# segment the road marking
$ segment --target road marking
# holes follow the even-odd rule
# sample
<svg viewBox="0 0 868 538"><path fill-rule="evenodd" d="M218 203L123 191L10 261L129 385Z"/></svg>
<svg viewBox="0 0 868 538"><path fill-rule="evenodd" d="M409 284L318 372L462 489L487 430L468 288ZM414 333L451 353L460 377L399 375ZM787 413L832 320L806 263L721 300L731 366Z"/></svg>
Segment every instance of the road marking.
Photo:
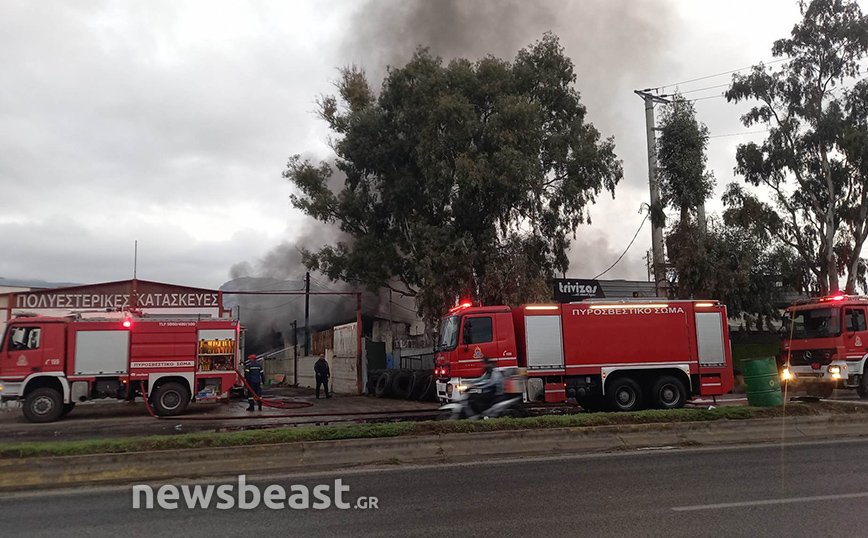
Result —
<svg viewBox="0 0 868 538"><path fill-rule="evenodd" d="M776 505L807 502L837 500L868 497L868 492L856 493L792 498L774 499L712 504L677 507L673 507L672 510L681 512L686 511L692 511L722 509L756 506Z"/></svg>

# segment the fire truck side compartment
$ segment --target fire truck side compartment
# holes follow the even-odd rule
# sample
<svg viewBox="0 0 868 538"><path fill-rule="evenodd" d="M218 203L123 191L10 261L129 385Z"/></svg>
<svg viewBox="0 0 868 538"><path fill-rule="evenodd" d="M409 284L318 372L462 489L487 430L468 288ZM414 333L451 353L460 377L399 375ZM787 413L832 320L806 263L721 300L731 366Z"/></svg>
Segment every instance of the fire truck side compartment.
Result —
<svg viewBox="0 0 868 538"><path fill-rule="evenodd" d="M525 317L527 370L562 369L564 365L563 343L561 333L561 315L533 315Z"/></svg>
<svg viewBox="0 0 868 538"><path fill-rule="evenodd" d="M110 374L117 375L127 373L129 357L129 332L125 330L97 330L91 331L84 330L75 332L75 375L105 375Z"/></svg>

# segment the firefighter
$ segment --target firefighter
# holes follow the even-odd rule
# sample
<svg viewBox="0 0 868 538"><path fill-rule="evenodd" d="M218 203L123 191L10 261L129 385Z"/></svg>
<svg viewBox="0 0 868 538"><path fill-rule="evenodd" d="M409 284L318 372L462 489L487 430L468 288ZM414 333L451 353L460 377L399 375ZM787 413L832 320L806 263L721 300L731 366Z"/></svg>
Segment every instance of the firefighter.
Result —
<svg viewBox="0 0 868 538"><path fill-rule="evenodd" d="M250 355L245 365L245 377L250 388L248 391L248 406L247 411L254 411L254 403L258 403L258 410L262 411L262 403L261 399L262 391L262 383L264 379L264 373L262 365L257 359L257 355Z"/></svg>
<svg viewBox="0 0 868 538"><path fill-rule="evenodd" d="M325 398L331 398L331 394L329 392L328 382L330 375L330 371L328 363L325 359L323 354L320 354L319 358L316 362L314 366L316 381L316 398L319 399L320 395L320 386L324 387Z"/></svg>

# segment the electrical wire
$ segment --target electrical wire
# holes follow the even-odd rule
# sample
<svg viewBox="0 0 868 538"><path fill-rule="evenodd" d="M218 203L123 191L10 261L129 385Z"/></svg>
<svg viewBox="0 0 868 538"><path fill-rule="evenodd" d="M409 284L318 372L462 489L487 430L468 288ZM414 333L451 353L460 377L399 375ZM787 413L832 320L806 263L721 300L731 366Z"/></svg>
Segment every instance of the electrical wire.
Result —
<svg viewBox="0 0 868 538"><path fill-rule="evenodd" d="M718 95L714 95L701 97L688 100L690 102L694 102L712 99L722 98L726 96L724 94L720 94Z"/></svg>
<svg viewBox="0 0 868 538"><path fill-rule="evenodd" d="M669 87L673 87L709 79L735 73L755 67L752 65L746 67L714 74L705 76L665 85L659 86L655 88L651 88L651 90L662 89ZM783 58L766 62L760 62L764 65L770 65L783 62L788 60L791 58Z"/></svg>
<svg viewBox="0 0 868 538"><path fill-rule="evenodd" d="M402 309L415 315L419 314L413 309L406 307L395 302L390 300L391 305ZM321 288L325 289L325 290L334 292L334 290L315 278L311 276L311 280L317 284ZM418 321L416 320L409 320L405 318L393 318L402 321ZM353 298L345 296L338 297L348 300L352 300ZM387 315L378 309L377 308L376 312L382 315ZM365 300L363 296L363 304ZM379 299L376 300L379 302Z"/></svg>
<svg viewBox="0 0 868 538"><path fill-rule="evenodd" d="M713 138L717 138L737 136L748 135L753 134L766 133L770 130L766 129L764 130L749 131L738 133L730 133L724 134L712 135L708 137L709 139Z"/></svg>
<svg viewBox="0 0 868 538"><path fill-rule="evenodd" d="M626 254L629 250L636 239L644 224L648 218L650 214L650 209L646 213L639 227L628 245L622 254L618 257L616 261L604 271L592 278L595 280L609 272L613 268L617 265Z"/></svg>
<svg viewBox="0 0 868 538"><path fill-rule="evenodd" d="M713 89L728 87L731 85L729 84L720 84L719 85L709 86L707 87L681 91L676 92L680 94L685 94L698 92Z"/></svg>
<svg viewBox="0 0 868 538"><path fill-rule="evenodd" d="M301 295L285 303L271 307L259 308L255 308L246 306L236 305L239 309L250 311L267 311L276 309L284 307L304 297L304 295Z"/></svg>

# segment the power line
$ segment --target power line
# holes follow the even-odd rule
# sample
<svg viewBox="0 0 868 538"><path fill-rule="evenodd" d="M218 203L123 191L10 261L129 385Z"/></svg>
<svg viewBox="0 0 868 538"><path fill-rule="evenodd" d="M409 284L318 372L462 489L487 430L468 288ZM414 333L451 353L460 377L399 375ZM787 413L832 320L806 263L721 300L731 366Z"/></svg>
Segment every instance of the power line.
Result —
<svg viewBox="0 0 868 538"><path fill-rule="evenodd" d="M753 134L764 133L770 132L766 128L765 130L749 131L738 133L728 133L726 134L712 135L707 138L716 138L727 137L747 135Z"/></svg>
<svg viewBox="0 0 868 538"><path fill-rule="evenodd" d="M618 258L615 262L604 271L593 278L595 280L604 275L617 265L626 254L629 250L634 242L649 216L651 211L649 207L639 227L628 245L622 254Z"/></svg>
<svg viewBox="0 0 868 538"><path fill-rule="evenodd" d="M678 91L679 94L685 94L698 92L713 89L728 87L731 85L729 84L720 84L718 85L710 86L702 88L693 89L684 91Z"/></svg>
<svg viewBox="0 0 868 538"><path fill-rule="evenodd" d="M396 302L390 300L390 303L394 306L400 308L409 312L415 315L418 315L418 312L415 310L404 306ZM324 284L320 281L313 277L311 277L311 280L316 283L319 287L323 288L329 291L336 291ZM342 297L345 299L351 299L348 297Z"/></svg>
<svg viewBox="0 0 868 538"><path fill-rule="evenodd" d="M702 101L704 100L722 98L726 96L724 94L720 94L718 95L714 95L696 98L688 100L690 102Z"/></svg>
<svg viewBox="0 0 868 538"><path fill-rule="evenodd" d="M250 311L265 311L272 310L284 307L304 297L305 296L301 295L285 303L276 306L263 308L255 308L246 306L236 305L239 309Z"/></svg>
<svg viewBox="0 0 868 538"><path fill-rule="evenodd" d="M746 67L705 76L670 84L663 85L655 88L651 88L652 90L661 89L668 87L673 87L709 79L717 77L731 74L753 68L755 66L751 65ZM771 65L789 60L791 58L782 58L776 60L765 62L760 62L764 65Z"/></svg>

